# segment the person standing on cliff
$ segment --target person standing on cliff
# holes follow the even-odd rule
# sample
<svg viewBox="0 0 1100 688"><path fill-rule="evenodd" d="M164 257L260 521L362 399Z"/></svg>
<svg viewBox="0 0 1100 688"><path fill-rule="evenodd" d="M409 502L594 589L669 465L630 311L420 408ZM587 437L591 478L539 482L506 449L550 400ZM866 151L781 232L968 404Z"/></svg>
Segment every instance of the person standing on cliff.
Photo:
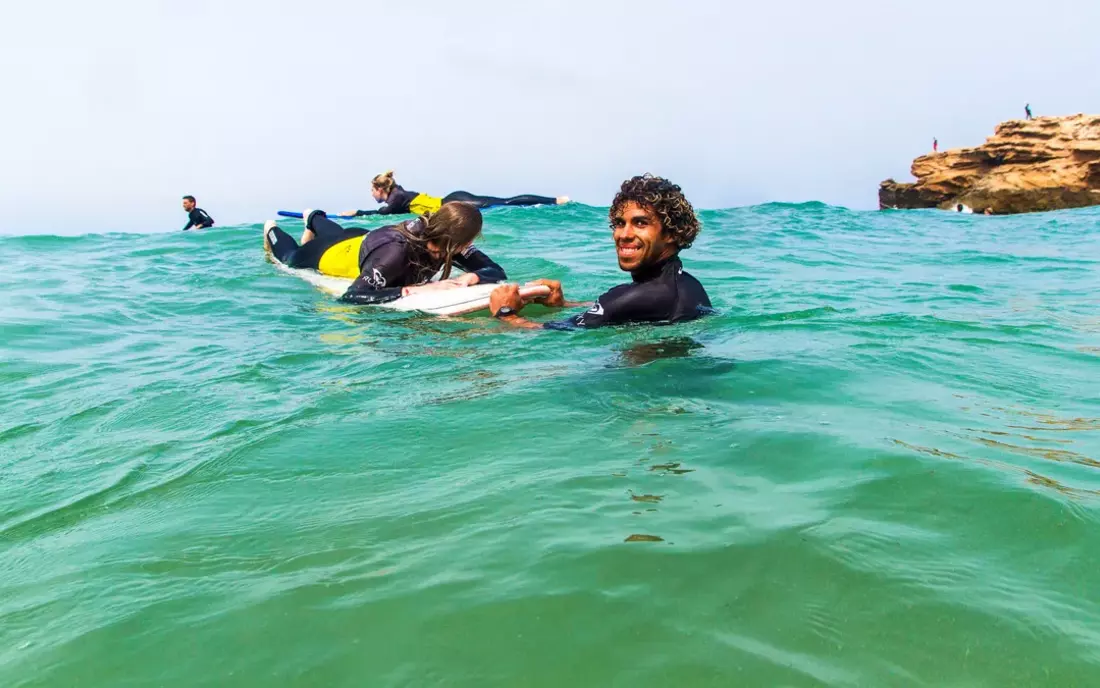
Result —
<svg viewBox="0 0 1100 688"><path fill-rule="evenodd" d="M1026 119L1027 120L1029 121L1033 119L1032 111L1030 107L1029 103L1025 105L1025 109Z"/></svg>
<svg viewBox="0 0 1100 688"><path fill-rule="evenodd" d="M938 152L938 139L934 137L933 142L933 150L934 152Z"/></svg>

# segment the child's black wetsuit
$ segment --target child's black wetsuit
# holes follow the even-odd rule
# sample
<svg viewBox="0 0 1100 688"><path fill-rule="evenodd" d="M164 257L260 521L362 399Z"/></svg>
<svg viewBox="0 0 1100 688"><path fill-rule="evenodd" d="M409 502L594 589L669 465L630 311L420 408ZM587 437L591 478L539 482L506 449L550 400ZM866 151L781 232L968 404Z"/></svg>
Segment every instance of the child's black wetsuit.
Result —
<svg viewBox="0 0 1100 688"><path fill-rule="evenodd" d="M442 265L426 256L416 255L417 249L409 244L408 239L392 225L369 231L358 229L344 229L318 211L309 218L309 228L316 235L315 239L301 246L292 237L278 227L273 228L267 233L274 257L289 267L314 269L329 275L351 278L355 280L340 300L353 303L382 303L400 298L402 287L426 283ZM495 283L506 279L505 270L472 245L453 258L453 262L467 272L477 273L480 283ZM423 220L418 218L404 223L406 230L415 234L421 232Z"/></svg>

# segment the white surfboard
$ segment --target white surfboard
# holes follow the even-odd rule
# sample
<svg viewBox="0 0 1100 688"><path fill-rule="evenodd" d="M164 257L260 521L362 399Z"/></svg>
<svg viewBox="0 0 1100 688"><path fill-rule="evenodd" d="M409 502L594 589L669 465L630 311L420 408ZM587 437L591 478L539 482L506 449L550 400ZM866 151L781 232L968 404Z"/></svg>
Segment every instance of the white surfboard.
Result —
<svg viewBox="0 0 1100 688"><path fill-rule="evenodd" d="M401 298L387 303L378 304L374 307L403 311L419 311L434 315L445 316L461 315L489 309L490 293L501 284L480 284L474 286L420 293ZM279 268L314 285L323 291L336 296L342 295L352 283L351 279L329 276L310 269L293 269L279 263L275 263ZM540 285L520 287L520 296L526 299L549 295L550 288Z"/></svg>

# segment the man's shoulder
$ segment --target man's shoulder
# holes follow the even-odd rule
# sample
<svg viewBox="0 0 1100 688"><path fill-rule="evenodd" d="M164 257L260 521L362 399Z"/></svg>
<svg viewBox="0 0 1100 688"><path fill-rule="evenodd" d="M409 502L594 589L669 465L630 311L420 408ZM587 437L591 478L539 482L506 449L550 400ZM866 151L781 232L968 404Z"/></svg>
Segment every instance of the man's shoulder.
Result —
<svg viewBox="0 0 1100 688"><path fill-rule="evenodd" d="M607 314L610 318L626 320L640 319L645 320L660 319L661 314L672 309L674 290L659 280L650 280L643 282L634 282L617 285L600 296L597 300L597 305L607 309Z"/></svg>
<svg viewBox="0 0 1100 688"><path fill-rule="evenodd" d="M711 306L709 295L701 282L692 275L682 269L677 278L680 284L679 290L682 294L681 298L685 298L689 301L693 302L693 306L705 309L709 309Z"/></svg>
<svg viewBox="0 0 1100 688"><path fill-rule="evenodd" d="M682 282L699 288L700 290L704 289L702 283L695 277L681 267L677 275L677 279Z"/></svg>
<svg viewBox="0 0 1100 688"><path fill-rule="evenodd" d="M680 266L676 275L677 291L677 302L674 307L674 311L670 318L674 322L694 319L713 311L708 294L700 281L686 271Z"/></svg>
<svg viewBox="0 0 1100 688"><path fill-rule="evenodd" d="M628 292L633 288L637 288L640 285L633 283L624 283L615 286L609 289L600 296L597 300L610 299Z"/></svg>

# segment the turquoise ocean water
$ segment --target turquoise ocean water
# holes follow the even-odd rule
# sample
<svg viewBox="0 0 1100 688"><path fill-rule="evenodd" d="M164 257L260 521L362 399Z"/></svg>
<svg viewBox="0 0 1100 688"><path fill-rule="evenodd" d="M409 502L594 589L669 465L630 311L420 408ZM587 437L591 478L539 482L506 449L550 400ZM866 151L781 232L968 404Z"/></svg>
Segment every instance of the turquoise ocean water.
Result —
<svg viewBox="0 0 1100 688"><path fill-rule="evenodd" d="M807 203L705 212L705 232L684 260L720 309L718 316L681 326L566 333L503 330L486 316L451 320L346 307L262 260L258 224L168 235L0 236L0 686L1087 686L1100 674L1100 210L988 219L929 212L877 213ZM493 210L481 246L518 278L560 277L570 298L588 300L621 281L602 209L570 207Z"/></svg>

